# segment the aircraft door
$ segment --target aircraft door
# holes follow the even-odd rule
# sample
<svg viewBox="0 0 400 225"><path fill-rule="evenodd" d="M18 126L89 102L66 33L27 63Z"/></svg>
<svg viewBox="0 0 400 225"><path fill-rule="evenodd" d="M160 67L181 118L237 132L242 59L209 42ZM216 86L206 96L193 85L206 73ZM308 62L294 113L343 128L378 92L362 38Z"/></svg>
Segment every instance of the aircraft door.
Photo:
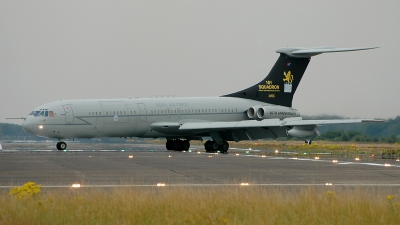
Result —
<svg viewBox="0 0 400 225"><path fill-rule="evenodd" d="M144 103L139 103L136 105L138 105L140 117L140 121L146 121L147 119L147 112L146 107Z"/></svg>
<svg viewBox="0 0 400 225"><path fill-rule="evenodd" d="M63 108L64 108L65 116L65 122L68 123L73 123L74 119L73 111L71 106L69 105L64 105Z"/></svg>

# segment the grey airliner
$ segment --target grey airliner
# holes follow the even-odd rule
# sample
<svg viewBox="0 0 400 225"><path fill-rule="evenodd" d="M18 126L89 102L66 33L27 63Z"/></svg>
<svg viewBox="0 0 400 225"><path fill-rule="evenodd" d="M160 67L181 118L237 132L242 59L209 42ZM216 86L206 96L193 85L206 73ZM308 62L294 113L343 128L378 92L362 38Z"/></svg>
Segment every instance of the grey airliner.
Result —
<svg viewBox="0 0 400 225"><path fill-rule="evenodd" d="M381 120L369 119L318 120L303 120L297 110L292 107L292 100L295 92L312 56L324 53L354 51L372 49L376 47L354 48L334 48L330 47L298 48L285 47L275 50L280 56L268 75L260 82L244 90L218 97L172 98L138 98L116 99L64 100L48 103L35 108L24 120L22 124L23 129L35 135L60 140L55 147L59 150L65 150L68 146L62 139L114 137L166 138L166 149L171 150L182 151L190 149L190 140L202 140L207 137L211 138L204 144L206 152L227 152L229 148L229 141L252 140L292 136L305 139L307 143L311 143L312 137L319 134L315 127L324 124L353 123L368 122L377 122Z"/></svg>

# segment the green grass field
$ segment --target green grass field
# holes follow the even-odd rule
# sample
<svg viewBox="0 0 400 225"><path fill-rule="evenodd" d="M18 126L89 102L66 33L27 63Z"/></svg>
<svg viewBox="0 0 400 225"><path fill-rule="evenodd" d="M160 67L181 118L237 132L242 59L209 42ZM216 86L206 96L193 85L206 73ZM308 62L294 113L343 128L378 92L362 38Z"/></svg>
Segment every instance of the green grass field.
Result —
<svg viewBox="0 0 400 225"><path fill-rule="evenodd" d="M264 187L251 185L242 187L238 186L214 187L151 187L117 188L43 189L39 192L19 189L18 193L29 193L23 197L15 198L17 193L10 195L8 191L2 191L0 199L0 224L148 224L396 224L400 224L399 190L373 188L313 187Z"/></svg>

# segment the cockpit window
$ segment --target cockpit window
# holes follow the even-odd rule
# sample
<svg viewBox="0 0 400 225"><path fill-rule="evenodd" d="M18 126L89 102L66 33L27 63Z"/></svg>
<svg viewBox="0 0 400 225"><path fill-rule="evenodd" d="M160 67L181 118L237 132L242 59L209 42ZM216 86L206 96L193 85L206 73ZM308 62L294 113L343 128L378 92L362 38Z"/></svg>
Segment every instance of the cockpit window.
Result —
<svg viewBox="0 0 400 225"><path fill-rule="evenodd" d="M35 117L41 116L46 117L54 117L54 112L52 111L43 110L41 111L33 111L28 115L33 115Z"/></svg>

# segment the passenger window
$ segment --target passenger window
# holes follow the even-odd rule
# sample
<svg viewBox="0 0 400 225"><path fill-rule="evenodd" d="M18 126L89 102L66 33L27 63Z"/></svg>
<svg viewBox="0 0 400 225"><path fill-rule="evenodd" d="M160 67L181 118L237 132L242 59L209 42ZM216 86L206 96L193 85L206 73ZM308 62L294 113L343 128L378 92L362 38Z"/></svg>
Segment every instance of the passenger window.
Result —
<svg viewBox="0 0 400 225"><path fill-rule="evenodd" d="M95 114L97 115L97 111Z"/></svg>
<svg viewBox="0 0 400 225"><path fill-rule="evenodd" d="M101 115L101 112L99 112L99 115Z"/></svg>

